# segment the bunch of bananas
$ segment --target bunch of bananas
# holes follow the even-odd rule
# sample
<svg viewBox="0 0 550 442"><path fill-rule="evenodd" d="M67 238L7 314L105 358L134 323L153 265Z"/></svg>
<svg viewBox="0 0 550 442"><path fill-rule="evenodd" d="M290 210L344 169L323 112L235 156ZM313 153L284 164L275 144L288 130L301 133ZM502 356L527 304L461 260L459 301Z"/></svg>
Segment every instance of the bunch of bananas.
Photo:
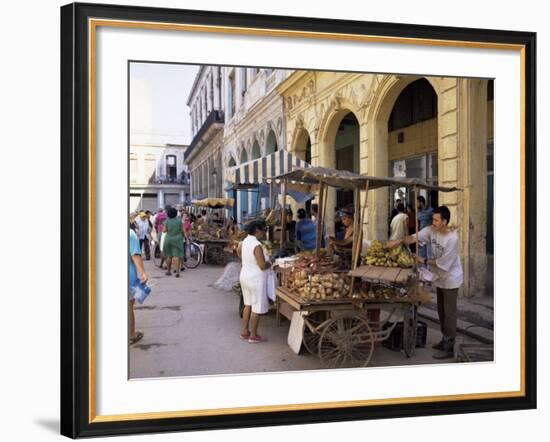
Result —
<svg viewBox="0 0 550 442"><path fill-rule="evenodd" d="M390 249L385 249L380 241L374 240L368 250L364 263L368 265L390 267L399 267L406 268L414 266L415 261L414 257L410 254L409 250L402 246Z"/></svg>

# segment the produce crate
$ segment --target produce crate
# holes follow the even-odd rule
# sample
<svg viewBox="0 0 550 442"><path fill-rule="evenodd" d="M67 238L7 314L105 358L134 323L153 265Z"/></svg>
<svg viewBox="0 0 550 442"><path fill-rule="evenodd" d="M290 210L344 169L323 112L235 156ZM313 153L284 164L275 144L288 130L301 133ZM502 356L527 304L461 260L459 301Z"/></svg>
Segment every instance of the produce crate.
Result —
<svg viewBox="0 0 550 442"><path fill-rule="evenodd" d="M393 351L399 351L403 349L403 322L399 321L395 326L390 335L386 340L382 341L382 345L387 348ZM423 348L426 346L427 338L427 323L422 321L417 321L417 325L416 348ZM394 323L388 322L383 327L384 330L391 327Z"/></svg>

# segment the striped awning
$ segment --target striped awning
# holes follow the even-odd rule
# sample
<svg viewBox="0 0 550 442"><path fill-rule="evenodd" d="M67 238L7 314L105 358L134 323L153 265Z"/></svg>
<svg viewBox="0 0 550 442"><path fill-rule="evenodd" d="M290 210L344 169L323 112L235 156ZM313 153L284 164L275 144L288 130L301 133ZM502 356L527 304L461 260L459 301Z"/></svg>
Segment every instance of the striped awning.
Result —
<svg viewBox="0 0 550 442"><path fill-rule="evenodd" d="M235 184L259 184L267 182L271 179L283 174L290 172L297 168L310 168L309 164L288 152L284 150L280 150L264 157L247 162L229 169L228 170L227 180Z"/></svg>

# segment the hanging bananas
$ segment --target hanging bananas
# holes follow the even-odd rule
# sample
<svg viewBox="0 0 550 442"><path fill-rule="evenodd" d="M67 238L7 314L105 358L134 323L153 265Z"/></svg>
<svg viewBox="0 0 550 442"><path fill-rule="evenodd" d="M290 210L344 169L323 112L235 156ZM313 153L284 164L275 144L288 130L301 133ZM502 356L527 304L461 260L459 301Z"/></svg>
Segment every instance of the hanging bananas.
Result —
<svg viewBox="0 0 550 442"><path fill-rule="evenodd" d="M364 262L364 264L368 265L390 267L397 267L408 268L414 266L415 260L409 250L402 245L398 247L390 249L385 249L381 242L377 240L374 240L368 250Z"/></svg>

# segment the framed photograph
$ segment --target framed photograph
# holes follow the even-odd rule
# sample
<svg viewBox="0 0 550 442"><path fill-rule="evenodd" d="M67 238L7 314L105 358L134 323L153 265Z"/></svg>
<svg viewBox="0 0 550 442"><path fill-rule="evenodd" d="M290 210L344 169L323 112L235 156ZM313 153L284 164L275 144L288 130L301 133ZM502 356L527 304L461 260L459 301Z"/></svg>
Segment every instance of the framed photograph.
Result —
<svg viewBox="0 0 550 442"><path fill-rule="evenodd" d="M523 32L75 3L61 7L61 434L72 438L110 435L297 424L536 408L536 248L536 154L536 34Z"/></svg>

